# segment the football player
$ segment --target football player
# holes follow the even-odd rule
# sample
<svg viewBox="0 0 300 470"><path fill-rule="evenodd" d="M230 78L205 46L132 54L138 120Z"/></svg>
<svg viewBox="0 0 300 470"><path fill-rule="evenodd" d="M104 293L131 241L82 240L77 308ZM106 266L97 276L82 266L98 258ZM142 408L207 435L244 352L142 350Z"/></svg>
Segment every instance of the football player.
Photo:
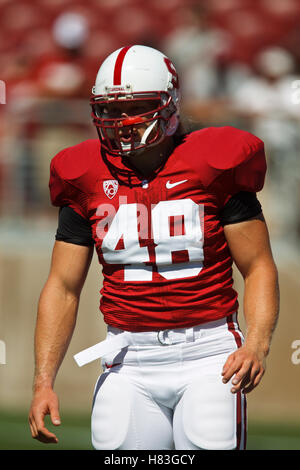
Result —
<svg viewBox="0 0 300 470"><path fill-rule="evenodd" d="M62 150L51 161L50 189L52 203L59 208L59 220L49 277L40 296L35 337L35 369L34 392L29 417L32 436L42 442L57 443L57 437L44 426L45 415L50 413L53 424L60 424L58 398L53 388L57 372L66 352L74 330L80 295L95 247L104 277L100 306L107 328L107 339L74 355L79 367L101 357L103 370L95 386L92 413L92 442L95 449L244 449L246 445L246 394L258 385L265 371L265 363L278 314L278 289L277 272L270 246L268 231L256 193L263 188L266 166L263 142L253 134L231 127L210 127L186 134L180 123L180 88L176 70L170 59L157 50L139 45L118 49L104 61L99 70L91 99L92 117L99 137ZM237 323L238 301L232 278L233 261L245 280L244 311L247 327L244 337Z"/></svg>

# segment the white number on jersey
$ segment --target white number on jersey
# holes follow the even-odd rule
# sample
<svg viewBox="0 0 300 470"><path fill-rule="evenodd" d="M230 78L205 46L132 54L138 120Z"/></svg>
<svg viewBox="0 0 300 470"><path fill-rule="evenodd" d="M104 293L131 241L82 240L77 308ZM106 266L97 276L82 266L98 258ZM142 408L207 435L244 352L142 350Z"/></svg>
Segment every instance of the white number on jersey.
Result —
<svg viewBox="0 0 300 470"><path fill-rule="evenodd" d="M203 267L203 205L199 205L189 198L180 200L161 201L152 209L151 218L153 238L155 245L155 263L159 274L168 280L190 277L198 275ZM102 252L105 261L110 264L124 264L124 281L152 281L152 266L147 266L145 263L150 261L148 248L140 246L138 227L138 204L121 204L111 223L102 243ZM183 221L183 233L171 235L170 230L170 218L181 217ZM189 261L185 263L172 263L172 254L181 251L187 252ZM122 238L123 244L122 249L115 249Z"/></svg>

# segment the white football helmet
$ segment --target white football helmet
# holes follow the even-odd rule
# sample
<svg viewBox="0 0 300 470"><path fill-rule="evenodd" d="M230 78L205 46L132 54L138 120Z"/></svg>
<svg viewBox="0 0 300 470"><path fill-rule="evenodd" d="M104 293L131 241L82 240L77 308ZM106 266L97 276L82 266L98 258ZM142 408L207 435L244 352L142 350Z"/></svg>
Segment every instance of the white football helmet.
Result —
<svg viewBox="0 0 300 470"><path fill-rule="evenodd" d="M179 109L180 93L178 77L176 70L170 59L156 49L140 45L134 45L121 48L109 55L102 64L98 72L92 92L91 104L93 121L97 129L102 146L110 154L114 156L125 156L129 154L161 143L165 138L175 133L179 123ZM147 112L126 116L119 115L115 116L110 114L108 110L112 104L129 103L135 102L140 103L147 100ZM140 126L146 128L141 139L136 140L136 129ZM121 138L123 132L127 134L127 139Z"/></svg>

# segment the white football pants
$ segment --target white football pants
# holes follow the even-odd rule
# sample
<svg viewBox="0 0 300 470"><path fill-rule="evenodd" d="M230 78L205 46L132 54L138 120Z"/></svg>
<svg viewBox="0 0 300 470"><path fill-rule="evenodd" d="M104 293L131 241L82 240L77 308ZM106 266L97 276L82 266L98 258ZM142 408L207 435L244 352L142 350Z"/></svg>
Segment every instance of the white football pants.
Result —
<svg viewBox="0 0 300 470"><path fill-rule="evenodd" d="M108 356L102 358L103 372L100 376L95 387L92 414L92 443L94 448L100 450L118 449L123 450L147 450L164 449L195 450L202 449L219 450L244 449L246 444L246 400L242 392L232 394L230 390L232 386L231 381L223 385L221 371L228 356L242 345L243 337L236 320L236 315L230 317L201 325L193 328L169 330L158 332L132 333L132 344ZM108 326L108 339L123 331Z"/></svg>

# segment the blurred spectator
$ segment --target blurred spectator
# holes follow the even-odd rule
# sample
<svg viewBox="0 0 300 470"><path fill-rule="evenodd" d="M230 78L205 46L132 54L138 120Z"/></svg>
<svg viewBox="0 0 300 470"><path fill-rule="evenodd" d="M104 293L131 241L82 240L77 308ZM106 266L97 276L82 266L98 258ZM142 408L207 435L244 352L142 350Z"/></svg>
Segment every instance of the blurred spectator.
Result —
<svg viewBox="0 0 300 470"><path fill-rule="evenodd" d="M40 89L40 93L44 96L69 97L75 97L86 96L87 78L87 72L84 66L84 58L82 52L82 48L88 37L89 33L89 26L85 17L77 13L67 12L58 16L53 25L52 32L53 38L57 46L55 54L43 57L37 62L34 72L37 84Z"/></svg>
<svg viewBox="0 0 300 470"><path fill-rule="evenodd" d="M168 56L172 58L179 72L184 106L184 112L188 115L193 127L199 127L199 125L219 123L224 119L224 94L221 70L222 57L226 54L231 42L231 38L229 33L212 25L210 21L209 12L205 5L196 3L189 8L183 7L176 11L174 24L179 24L171 33L167 35L163 43L163 49Z"/></svg>
<svg viewBox="0 0 300 470"><path fill-rule="evenodd" d="M176 65L182 78L182 92L185 100L194 99L202 100L208 98L214 98L221 93L218 81L218 58L228 46L230 39L229 35L223 31L210 26L207 10L199 6L188 9L182 7L177 14L181 16L181 24L170 33L165 39L163 46L164 51L170 56Z"/></svg>
<svg viewBox="0 0 300 470"><path fill-rule="evenodd" d="M293 91L292 84L296 79L295 70L295 61L291 53L284 49L277 47L272 47L261 51L255 59L253 73L230 90L230 97L234 111L239 115L247 118L252 131L265 141L268 153L269 173L268 179L269 199L269 213L272 218L274 227L274 233L288 240L294 240L298 235L298 228L300 224L300 217L298 209L300 201L299 193L300 185L300 161L299 157L300 141L299 127L300 123L300 104L296 104L292 98Z"/></svg>

